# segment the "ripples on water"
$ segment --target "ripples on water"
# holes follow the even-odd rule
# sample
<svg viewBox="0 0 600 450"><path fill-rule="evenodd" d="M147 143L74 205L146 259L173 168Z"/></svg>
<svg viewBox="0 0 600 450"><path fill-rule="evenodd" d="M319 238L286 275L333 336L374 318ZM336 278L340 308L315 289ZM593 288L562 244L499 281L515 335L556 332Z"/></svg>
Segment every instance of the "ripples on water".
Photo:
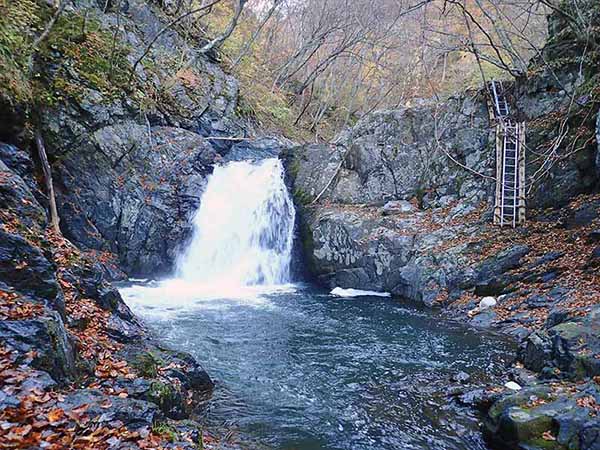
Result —
<svg viewBox="0 0 600 450"><path fill-rule="evenodd" d="M201 361L218 385L206 419L209 426L235 428L241 439L280 449L483 449L476 418L471 411L459 408L447 398L449 376L463 370L483 380L502 373L504 361L512 351L510 344L495 336L469 330L432 314L405 307L398 300L370 297L340 299L306 288L295 288L290 285L263 293L251 289L228 293L228 299L205 295L194 298L194 289L179 285L155 288L134 286L122 290L126 300L136 313L141 314L162 340L177 349L189 352Z"/></svg>

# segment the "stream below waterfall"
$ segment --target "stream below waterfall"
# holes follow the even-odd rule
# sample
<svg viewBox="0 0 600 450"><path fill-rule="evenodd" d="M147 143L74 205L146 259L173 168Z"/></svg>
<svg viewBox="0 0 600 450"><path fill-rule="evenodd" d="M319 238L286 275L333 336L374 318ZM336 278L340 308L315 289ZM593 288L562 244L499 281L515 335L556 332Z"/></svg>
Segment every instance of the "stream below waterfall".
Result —
<svg viewBox="0 0 600 450"><path fill-rule="evenodd" d="M283 168L277 159L258 163L238 162L218 167L210 178L194 221L194 237L178 262L176 275L170 280L127 285L120 290L129 305L165 343L178 350L189 352L200 361L215 381L216 388L204 421L209 428L235 431L244 448L312 449L485 449L478 427L478 417L471 411L457 406L449 397L450 378L462 370L481 383L500 375L513 351L511 344L495 335L478 332L392 298L372 297L338 298L311 286L289 282L294 223L293 205L283 182Z"/></svg>

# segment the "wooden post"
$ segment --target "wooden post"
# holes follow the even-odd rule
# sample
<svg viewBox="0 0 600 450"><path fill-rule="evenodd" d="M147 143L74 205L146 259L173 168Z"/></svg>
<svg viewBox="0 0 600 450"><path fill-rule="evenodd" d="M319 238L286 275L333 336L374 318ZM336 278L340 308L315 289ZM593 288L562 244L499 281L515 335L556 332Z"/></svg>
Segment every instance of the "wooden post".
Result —
<svg viewBox="0 0 600 450"><path fill-rule="evenodd" d="M493 224L501 224L501 205L502 197L503 175L502 170L503 148L503 132L501 122L496 123L496 179L495 202Z"/></svg>
<svg viewBox="0 0 600 450"><path fill-rule="evenodd" d="M59 218L56 204L51 171L46 152L42 135L38 128L35 133L35 139L39 157L42 168L49 203L50 213L50 221L54 232L60 235Z"/></svg>
<svg viewBox="0 0 600 450"><path fill-rule="evenodd" d="M518 135L519 143L519 159L518 164L519 176L519 189L518 194L519 198L518 217L517 224L524 224L526 220L526 189L525 191L526 177L526 122L519 123L519 137Z"/></svg>

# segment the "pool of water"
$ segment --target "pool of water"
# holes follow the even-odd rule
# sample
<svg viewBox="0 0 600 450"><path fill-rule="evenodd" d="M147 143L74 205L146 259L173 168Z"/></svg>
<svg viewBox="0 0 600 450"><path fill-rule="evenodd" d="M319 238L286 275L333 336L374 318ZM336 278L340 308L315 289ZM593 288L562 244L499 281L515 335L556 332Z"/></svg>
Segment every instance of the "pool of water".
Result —
<svg viewBox="0 0 600 450"><path fill-rule="evenodd" d="M338 298L308 287L290 285L261 291L231 292L222 298L204 293L196 296L193 289L187 289L184 296L176 289L133 286L121 290L127 302L168 345L190 353L198 359L217 384L206 419L209 426L233 429L249 448L261 445L269 448L310 450L325 449L485 449L478 430L478 418L471 411L458 407L448 396L449 378L461 370L484 382L500 374L513 351L512 344L496 336L471 330L431 312L419 310L396 299L374 297Z"/></svg>

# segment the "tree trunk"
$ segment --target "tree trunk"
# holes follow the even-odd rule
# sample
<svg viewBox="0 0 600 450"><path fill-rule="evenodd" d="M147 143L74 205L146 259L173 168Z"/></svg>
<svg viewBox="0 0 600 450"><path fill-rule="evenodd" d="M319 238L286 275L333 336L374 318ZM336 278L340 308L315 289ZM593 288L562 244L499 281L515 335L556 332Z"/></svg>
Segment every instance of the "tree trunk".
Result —
<svg viewBox="0 0 600 450"><path fill-rule="evenodd" d="M53 231L60 236L61 233L59 225L59 220L56 203L54 191L51 171L46 152L43 138L39 129L37 129L35 133L35 139L39 157L41 164L49 202L50 216L50 220Z"/></svg>
<svg viewBox="0 0 600 450"><path fill-rule="evenodd" d="M222 34L218 36L214 39L208 43L199 50L200 53L205 54L213 50L220 48L227 39L232 34L236 27L242 12L245 5L248 0L237 0L234 15L231 20L229 24Z"/></svg>

